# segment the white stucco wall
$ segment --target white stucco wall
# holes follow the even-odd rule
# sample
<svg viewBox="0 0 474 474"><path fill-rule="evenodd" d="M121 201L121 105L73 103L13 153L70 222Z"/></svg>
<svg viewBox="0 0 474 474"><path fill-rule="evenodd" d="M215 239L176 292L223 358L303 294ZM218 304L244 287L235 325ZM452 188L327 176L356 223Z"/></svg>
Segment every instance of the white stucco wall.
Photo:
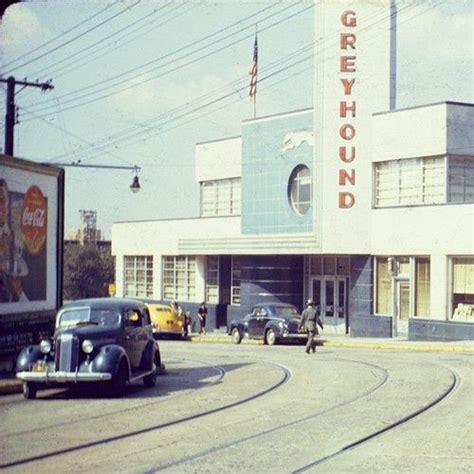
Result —
<svg viewBox="0 0 474 474"><path fill-rule="evenodd" d="M193 238L201 239L211 236L215 238L226 238L232 236L240 235L240 217L220 217L216 218L197 218L153 221L119 222L112 225L111 237L112 241L112 253L116 258L116 294L119 296L123 295L123 281L124 271L123 264L124 256L153 256L154 290L154 299L161 299L162 256L167 255L171 256L180 255L179 246L180 238ZM204 260L198 256L198 266L196 288L196 296L200 303L204 298Z"/></svg>
<svg viewBox="0 0 474 474"><path fill-rule="evenodd" d="M241 177L241 138L237 137L203 143L198 143L195 150L196 166L196 181L200 182L202 181Z"/></svg>
<svg viewBox="0 0 474 474"><path fill-rule="evenodd" d="M381 110L389 110L394 91L393 75L395 63L391 61L390 34L391 20L391 2L379 0L322 0L315 3L315 26L316 36L315 55L314 118L315 136L314 216L317 232L316 239L320 240L322 253L369 253L368 236L371 205L371 160L372 114ZM349 162L341 160L340 147L346 148L348 158L354 146L355 158ZM341 173L347 172L353 177L353 183L340 179ZM343 133L351 128L355 131L355 136ZM356 110L340 111L343 105ZM355 202L350 206L340 205L349 203L353 196Z"/></svg>

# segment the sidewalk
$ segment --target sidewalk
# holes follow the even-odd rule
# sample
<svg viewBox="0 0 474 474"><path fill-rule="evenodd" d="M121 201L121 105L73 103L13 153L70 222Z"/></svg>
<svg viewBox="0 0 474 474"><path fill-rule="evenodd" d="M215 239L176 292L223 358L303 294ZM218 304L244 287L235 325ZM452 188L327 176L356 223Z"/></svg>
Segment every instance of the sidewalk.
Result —
<svg viewBox="0 0 474 474"><path fill-rule="evenodd" d="M318 336L317 344L324 347L341 347L371 349L378 349L400 351L452 352L467 352L474 353L474 341L413 341L401 337L391 338L366 338L352 337L348 335L323 335ZM193 342L224 343L231 343L231 338L224 332L220 331L216 331L203 336L196 334L191 334L188 339ZM263 340L257 340L243 339L241 344L250 344L263 345Z"/></svg>
<svg viewBox="0 0 474 474"><path fill-rule="evenodd" d="M451 341L447 342L425 341L410 341L406 338L357 338L344 335L322 335L317 339L317 344L324 347L339 347L382 350L423 352L443 352L474 353L474 341ZM224 332L220 331L216 331L202 336L197 334L191 334L188 338L189 341L195 343L224 343L231 344L231 338ZM22 390L21 382L15 378L13 374L0 375L0 396L15 393L20 393ZM241 344L244 345L263 345L263 341L257 340L244 339Z"/></svg>

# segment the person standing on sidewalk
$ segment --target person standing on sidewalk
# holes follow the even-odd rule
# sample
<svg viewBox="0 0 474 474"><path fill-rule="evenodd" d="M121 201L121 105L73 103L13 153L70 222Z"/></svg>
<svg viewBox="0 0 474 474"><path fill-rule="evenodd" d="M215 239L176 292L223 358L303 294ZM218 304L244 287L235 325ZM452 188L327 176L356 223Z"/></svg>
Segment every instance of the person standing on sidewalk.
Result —
<svg viewBox="0 0 474 474"><path fill-rule="evenodd" d="M208 312L206 305L205 307L205 302L202 302L198 310L198 314L200 325L200 334L205 335L206 333L205 327L206 325L206 320Z"/></svg>
<svg viewBox="0 0 474 474"><path fill-rule="evenodd" d="M316 342L315 337L319 332L317 326L319 325L323 330L323 325L317 311L315 307L314 301L312 299L308 299L306 305L306 309L303 311L300 326L300 328L306 331L308 336L306 347L306 353L309 354L310 350L313 354L316 350Z"/></svg>

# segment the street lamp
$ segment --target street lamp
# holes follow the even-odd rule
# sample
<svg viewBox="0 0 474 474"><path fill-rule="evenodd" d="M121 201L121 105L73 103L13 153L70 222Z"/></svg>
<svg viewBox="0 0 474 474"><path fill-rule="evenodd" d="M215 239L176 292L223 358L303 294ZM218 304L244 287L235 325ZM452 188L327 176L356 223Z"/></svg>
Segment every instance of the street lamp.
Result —
<svg viewBox="0 0 474 474"><path fill-rule="evenodd" d="M138 175L135 175L133 179L132 183L130 186L130 188L133 193L137 193L141 188L139 181Z"/></svg>
<svg viewBox="0 0 474 474"><path fill-rule="evenodd" d="M105 165L93 165L81 164L78 162L73 162L71 163L43 163L43 164L68 167L68 166L73 167L91 168L108 169L133 170L135 174L129 189L134 193L137 193L142 188L139 182L138 173L141 169L140 167L136 166L127 166Z"/></svg>

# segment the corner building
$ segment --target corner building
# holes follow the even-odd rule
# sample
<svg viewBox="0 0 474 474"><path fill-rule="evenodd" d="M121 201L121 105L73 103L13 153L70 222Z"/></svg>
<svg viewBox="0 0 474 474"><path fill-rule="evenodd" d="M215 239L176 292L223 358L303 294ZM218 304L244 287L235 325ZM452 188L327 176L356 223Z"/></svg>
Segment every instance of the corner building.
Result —
<svg viewBox="0 0 474 474"><path fill-rule="evenodd" d="M255 303L265 301L289 302L302 309L306 298L312 297L319 305L326 333L379 337L406 336L411 339L443 340L474 339L474 104L446 102L402 109L396 109L396 9L393 1L319 1L315 6L316 30L314 107L242 121L241 136L196 144L196 178L200 188L200 214L196 218L114 223L112 230L112 251L116 258L117 295L165 301L176 300L195 315L200 301L206 301L209 309L208 330L224 327L230 319L245 315Z"/></svg>

